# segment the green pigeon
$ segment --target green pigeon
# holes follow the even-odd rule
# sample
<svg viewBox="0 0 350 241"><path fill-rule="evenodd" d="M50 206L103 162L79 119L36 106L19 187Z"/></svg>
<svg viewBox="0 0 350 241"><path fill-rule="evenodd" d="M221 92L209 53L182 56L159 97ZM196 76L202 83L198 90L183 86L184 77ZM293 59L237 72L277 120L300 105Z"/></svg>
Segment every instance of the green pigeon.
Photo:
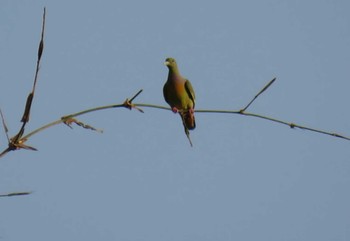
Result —
<svg viewBox="0 0 350 241"><path fill-rule="evenodd" d="M189 134L188 130L193 130L196 126L194 114L195 102L195 94L192 86L190 81L181 76L175 58L166 58L165 65L169 68L168 78L163 88L163 93L165 100L170 106L174 113L179 113L182 119L186 134L189 139Z"/></svg>

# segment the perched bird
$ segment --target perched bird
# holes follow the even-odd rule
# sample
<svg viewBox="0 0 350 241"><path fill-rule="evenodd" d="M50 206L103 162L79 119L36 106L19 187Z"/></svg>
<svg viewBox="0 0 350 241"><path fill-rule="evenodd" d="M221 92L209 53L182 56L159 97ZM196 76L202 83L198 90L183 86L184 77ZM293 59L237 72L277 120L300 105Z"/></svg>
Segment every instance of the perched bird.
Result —
<svg viewBox="0 0 350 241"><path fill-rule="evenodd" d="M170 106L174 113L179 113L182 119L186 134L190 141L189 134L188 130L193 130L196 126L194 114L195 102L195 94L192 86L190 81L181 76L175 58L166 58L165 65L169 68L168 78L163 88L163 93L165 100Z"/></svg>

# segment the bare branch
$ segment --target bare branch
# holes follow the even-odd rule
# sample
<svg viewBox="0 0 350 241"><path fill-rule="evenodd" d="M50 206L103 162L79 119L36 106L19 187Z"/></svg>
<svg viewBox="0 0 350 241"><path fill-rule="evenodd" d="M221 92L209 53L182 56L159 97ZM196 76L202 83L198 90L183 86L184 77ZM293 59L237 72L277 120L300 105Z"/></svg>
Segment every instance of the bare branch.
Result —
<svg viewBox="0 0 350 241"><path fill-rule="evenodd" d="M277 123L289 126L291 128L297 128L309 131L327 135L347 140L350 140L350 137L349 137L339 134L332 132L322 130L304 126L290 122L285 121L270 117L265 116L263 115L238 111L232 110L234 111L226 110L197 110L194 112L203 113L214 113L235 114L239 114L241 115L254 117L258 118L263 119Z"/></svg>
<svg viewBox="0 0 350 241"><path fill-rule="evenodd" d="M198 109L194 111L197 113L205 113L228 114L236 114L263 119L277 123L285 125L291 128L297 128L330 136L339 138L350 141L350 137L345 136L337 133L326 131L305 126L301 125L262 115L253 113L243 112L240 110L218 110ZM22 144L26 141L32 136L46 129L61 123L64 123L73 118L78 116L97 111L108 109L116 108L125 107L125 102L123 103L97 107L85 110L65 116L57 120L47 124L31 132L24 136L20 139L18 144L12 148L21 148L33 150L37 150L35 148L29 147ZM144 107L153 108L171 111L169 107L158 105L142 103L138 103L136 104L132 104L133 108L135 108L139 106ZM9 151L13 150L10 146L6 149L0 154L0 158ZM185 132L188 139L192 147L192 142L189 135L189 131L185 128ZM81 126L88 129L93 129L93 127L86 125L82 123Z"/></svg>

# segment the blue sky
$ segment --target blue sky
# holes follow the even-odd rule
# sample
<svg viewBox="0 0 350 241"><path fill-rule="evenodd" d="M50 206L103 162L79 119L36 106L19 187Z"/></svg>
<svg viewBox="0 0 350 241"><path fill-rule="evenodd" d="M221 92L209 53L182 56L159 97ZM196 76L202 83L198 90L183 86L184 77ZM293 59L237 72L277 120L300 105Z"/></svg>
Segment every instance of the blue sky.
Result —
<svg viewBox="0 0 350 241"><path fill-rule="evenodd" d="M197 128L191 132L194 148L189 146L179 117L168 111L145 108L145 114L124 109L105 110L81 116L79 120L104 130L103 135L77 127L72 130L61 124L32 137L27 143L37 148L39 152L19 151L10 153L0 160L0 193L19 191L33 191L32 195L0 199L0 239L5 240L218 240L341 240L350 240L350 196L348 190L350 183L349 141L287 127L262 120L237 115L196 113ZM28 131L68 114L96 106L121 103L140 89L144 90L135 102L166 105L161 90L167 77L167 69L163 64L166 57L176 58L182 74L191 80L196 92L198 109L216 109L239 110L272 78L277 77L277 81L249 108L251 112L350 136L350 115L347 107L349 102L350 30L349 1L202 1L102 1L5 1L0 2L0 51L1 77L0 104L12 136L18 130L25 100L32 86L40 32L43 7L47 8L45 48ZM6 137L2 131L1 146L6 149Z"/></svg>

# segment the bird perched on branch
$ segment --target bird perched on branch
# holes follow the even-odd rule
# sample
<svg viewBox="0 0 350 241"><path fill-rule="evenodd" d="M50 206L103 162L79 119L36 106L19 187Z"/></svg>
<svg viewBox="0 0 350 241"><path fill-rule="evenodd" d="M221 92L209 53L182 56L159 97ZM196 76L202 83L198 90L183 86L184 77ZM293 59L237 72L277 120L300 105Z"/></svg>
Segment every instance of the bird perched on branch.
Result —
<svg viewBox="0 0 350 241"><path fill-rule="evenodd" d="M192 146L191 141L189 137L189 130L193 130L196 126L194 114L195 102L195 94L192 86L190 81L181 76L175 58L166 58L165 65L169 68L168 78L163 88L163 93L165 100L170 106L174 113L179 113L181 117L184 126L185 132Z"/></svg>

